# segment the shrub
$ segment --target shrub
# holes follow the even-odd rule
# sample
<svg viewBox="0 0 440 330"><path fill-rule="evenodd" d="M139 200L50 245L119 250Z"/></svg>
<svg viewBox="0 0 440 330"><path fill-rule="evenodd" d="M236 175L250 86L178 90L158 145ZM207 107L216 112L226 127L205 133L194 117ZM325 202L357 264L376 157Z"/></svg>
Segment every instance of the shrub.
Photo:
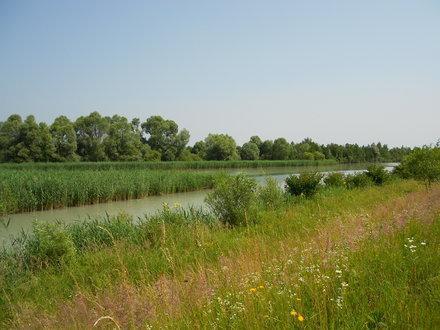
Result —
<svg viewBox="0 0 440 330"><path fill-rule="evenodd" d="M258 197L264 208L271 209L276 209L281 206L285 202L285 198L283 190L279 187L278 182L273 178L267 178L265 185L259 188L258 193Z"/></svg>
<svg viewBox="0 0 440 330"><path fill-rule="evenodd" d="M67 260L74 256L76 252L74 244L68 232L58 223L33 222L33 237L27 241L24 254L33 266L45 266L51 264L58 264L63 260Z"/></svg>
<svg viewBox="0 0 440 330"><path fill-rule="evenodd" d="M431 147L424 147L422 148L416 148L406 157L404 159L398 170L401 174L407 175L415 179L419 180L424 181L427 186L431 185L431 183L435 181L440 180L440 147L429 148Z"/></svg>
<svg viewBox="0 0 440 330"><path fill-rule="evenodd" d="M382 165L372 165L367 168L367 172L365 173L372 181L375 185L381 185L385 183L389 178L389 174Z"/></svg>
<svg viewBox="0 0 440 330"><path fill-rule="evenodd" d="M332 173L330 173L324 178L324 182L326 186L331 187L345 187L346 183L345 182L345 177L342 173L336 172Z"/></svg>
<svg viewBox="0 0 440 330"><path fill-rule="evenodd" d="M372 185L373 183L370 177L365 173L360 173L352 175L347 175L345 180L347 188L351 189L358 188L366 187Z"/></svg>
<svg viewBox="0 0 440 330"><path fill-rule="evenodd" d="M255 180L243 174L238 174L240 175L230 177L228 176L220 178L217 182L213 191L209 193L205 200L208 205L216 216L225 224L229 226L247 225L256 214L255 209L257 199L256 196L257 185Z"/></svg>
<svg viewBox="0 0 440 330"><path fill-rule="evenodd" d="M323 177L323 175L319 173L303 173L298 176L294 175L291 176L286 179L286 190L292 195L298 196L303 195L307 197L311 197L319 190L320 182Z"/></svg>

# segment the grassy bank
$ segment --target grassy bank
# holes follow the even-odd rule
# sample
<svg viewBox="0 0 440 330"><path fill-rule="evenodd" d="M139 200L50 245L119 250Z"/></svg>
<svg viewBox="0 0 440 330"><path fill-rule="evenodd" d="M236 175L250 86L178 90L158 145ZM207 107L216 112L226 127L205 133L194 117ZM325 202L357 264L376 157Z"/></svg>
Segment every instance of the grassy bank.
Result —
<svg viewBox="0 0 440 330"><path fill-rule="evenodd" d="M115 323L125 326L162 328L166 327L189 328L227 327L240 328L343 327L347 328L385 325L389 327L432 327L439 324L439 232L440 186L434 186L429 192L413 181L394 181L383 186L349 190L338 188L322 190L312 199L294 198L272 210L260 205L258 220L253 226L226 228L210 215L199 212L166 207L162 213L137 225L124 215L104 223L92 222L72 225L66 228L35 228L39 239L28 238L15 245L15 250L3 253L0 259L0 321L3 326L89 327L101 317L106 316L98 325ZM45 242L61 243L41 256L36 246L44 246ZM56 259L61 250L66 258ZM71 243L63 244L65 238Z"/></svg>
<svg viewBox="0 0 440 330"><path fill-rule="evenodd" d="M19 164L11 163L6 163L0 164L0 171L10 169L18 170L27 169L50 170L99 170L120 169L131 170L140 169L163 170L196 169L217 169L240 168L253 168L276 167L309 166L329 165L338 164L335 160L272 160L257 160L253 161L242 160L238 161L179 161L157 162L78 162L56 163L23 163Z"/></svg>
<svg viewBox="0 0 440 330"><path fill-rule="evenodd" d="M25 170L0 170L0 214L14 213L25 211L41 210L64 207L100 203L110 201L134 199L154 195L198 190L212 187L215 177L220 174L161 170L146 171L141 169L124 169L88 170L72 171L64 169L50 170L29 169Z"/></svg>

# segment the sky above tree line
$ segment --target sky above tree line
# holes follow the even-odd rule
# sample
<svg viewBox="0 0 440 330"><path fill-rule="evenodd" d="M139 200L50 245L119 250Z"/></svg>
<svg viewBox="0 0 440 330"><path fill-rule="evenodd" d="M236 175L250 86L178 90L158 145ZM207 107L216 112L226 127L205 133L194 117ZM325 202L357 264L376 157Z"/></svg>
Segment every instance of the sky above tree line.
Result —
<svg viewBox="0 0 440 330"><path fill-rule="evenodd" d="M52 122L55 117L63 114L73 119L97 110L104 115L120 114L130 118L137 117L143 120L155 114L172 119L191 132L191 144L211 133L228 133L241 144L257 133L262 139L273 139L281 136L297 142L308 136L321 143L367 143L381 141L392 146L406 145L411 146L434 143L440 136L440 2L399 0L381 1L137 1L20 1L5 0L0 2L0 122L14 112L24 116L34 114L38 121Z"/></svg>

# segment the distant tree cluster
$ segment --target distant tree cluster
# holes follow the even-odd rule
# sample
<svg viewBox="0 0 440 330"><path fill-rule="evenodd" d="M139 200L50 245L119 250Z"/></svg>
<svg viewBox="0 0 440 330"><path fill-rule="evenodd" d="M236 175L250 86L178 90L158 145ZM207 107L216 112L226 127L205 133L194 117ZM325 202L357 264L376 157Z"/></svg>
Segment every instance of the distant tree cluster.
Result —
<svg viewBox="0 0 440 330"><path fill-rule="evenodd" d="M192 147L188 146L190 135L187 129L180 130L176 122L157 116L152 116L142 123L137 117L130 121L122 116L103 117L97 112L93 112L87 116L82 116L73 122L65 116L58 116L50 126L45 123L37 123L34 116L28 116L24 121L19 115L13 114L4 122L0 122L0 162L50 162L83 161L169 161L180 160L184 161L201 160L292 160L299 159L312 160L335 159L341 162L361 162L400 161L411 149L403 147L389 149L387 145L379 143L363 146L352 144L339 145L335 144L320 145L308 138L299 143L289 142L284 138L263 141L257 136L252 136L249 141L239 147L231 136L224 134L209 134L204 140L196 142Z"/></svg>

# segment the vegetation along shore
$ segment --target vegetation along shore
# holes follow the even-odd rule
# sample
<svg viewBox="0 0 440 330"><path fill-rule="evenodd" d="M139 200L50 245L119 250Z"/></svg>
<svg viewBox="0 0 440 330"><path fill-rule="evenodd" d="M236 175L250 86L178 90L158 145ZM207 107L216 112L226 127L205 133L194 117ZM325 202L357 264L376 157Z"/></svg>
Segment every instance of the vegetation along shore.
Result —
<svg viewBox="0 0 440 330"><path fill-rule="evenodd" d="M317 172L288 177L285 191L270 179L265 186L258 186L252 178L244 175L223 176L216 179L215 187L205 200L211 211L183 209L178 205L165 205L159 214L137 221L124 214L103 221L91 220L68 225L36 223L32 234L19 236L11 247L4 249L0 256L0 325L7 327L83 327L206 328L263 328L267 327L284 328L376 328L381 327L404 328L436 328L440 323L439 286L440 252L440 152L438 148L424 148L412 152L391 175L379 166L371 166L367 172L354 175L331 174L324 179Z"/></svg>

